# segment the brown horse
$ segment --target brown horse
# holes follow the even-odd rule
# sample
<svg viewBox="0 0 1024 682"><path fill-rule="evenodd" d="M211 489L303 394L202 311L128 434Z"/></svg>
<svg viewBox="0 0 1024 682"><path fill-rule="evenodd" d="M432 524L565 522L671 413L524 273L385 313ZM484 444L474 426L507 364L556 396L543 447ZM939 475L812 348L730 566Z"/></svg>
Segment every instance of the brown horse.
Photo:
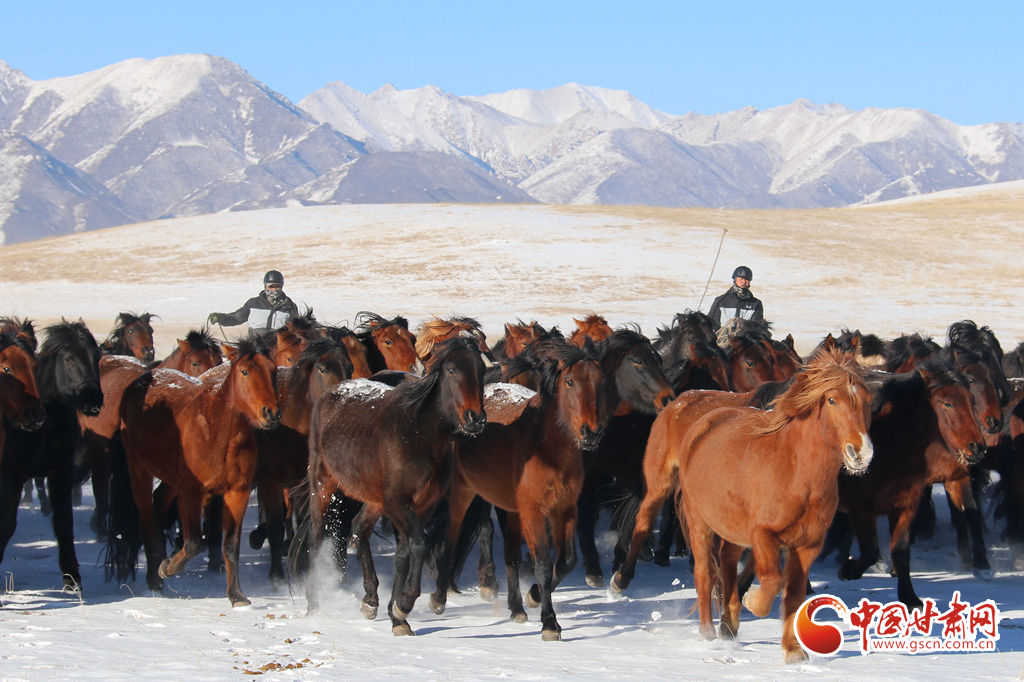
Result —
<svg viewBox="0 0 1024 682"><path fill-rule="evenodd" d="M590 339L595 343L599 343L609 337L614 331L603 316L596 314L592 314L581 320L572 318L577 327L571 334L568 341L580 347L584 345L585 339Z"/></svg>
<svg viewBox="0 0 1024 682"><path fill-rule="evenodd" d="M99 347L103 355L125 355L133 357L143 362L151 362L154 357L154 348L153 329L150 323L151 319L155 316L147 312L140 315L135 313L127 312L121 312L115 320L115 326L106 339Z"/></svg>
<svg viewBox="0 0 1024 682"><path fill-rule="evenodd" d="M531 345L536 339L547 334L547 330L535 321L527 323L520 320L515 323L505 323L505 336L496 343L493 348L493 353L498 361L515 357Z"/></svg>
<svg viewBox="0 0 1024 682"><path fill-rule="evenodd" d="M114 355L102 357L99 364L100 382L104 397L103 406L98 414L94 416L79 414L78 419L81 430L85 455L91 471L95 508L89 527L101 538L106 537L106 521L109 508L110 461L109 449L111 441L120 430L120 406L122 394L129 384L150 368L173 369L195 378L222 362L221 349L205 328L189 330L184 340L178 339L175 349L165 360L151 368L130 356Z"/></svg>
<svg viewBox="0 0 1024 682"><path fill-rule="evenodd" d="M727 359L730 366L733 385L737 392L746 393L765 383L785 379L779 372L774 353L767 348L760 337L741 334L729 337L725 350Z"/></svg>
<svg viewBox="0 0 1024 682"><path fill-rule="evenodd" d="M465 513L476 495L508 512L504 533L509 592L508 605L516 622L527 621L519 586L520 547L524 536L530 550L538 583L532 586L526 600L530 606L541 605L542 637L546 642L562 639L552 604L551 593L575 565L576 506L584 477L583 453L597 448L604 430L604 375L592 344L579 348L564 342L550 355L558 364L539 362L521 355L510 363L536 363L535 368L542 373L541 390L508 425L490 422L478 438L453 442L454 472L450 494L450 522L443 556L439 564L437 588L430 599L436 613L443 612L449 585L448 569ZM552 564L552 548L558 558Z"/></svg>
<svg viewBox="0 0 1024 682"><path fill-rule="evenodd" d="M446 320L435 316L423 322L417 334L416 345L416 351L421 361L425 363L430 359L434 345L450 338L461 336L474 339L479 347L482 354L493 363L494 357L486 342L486 337L479 322L475 319L463 316L456 316Z"/></svg>
<svg viewBox="0 0 1024 682"><path fill-rule="evenodd" d="M356 318L357 326L355 330L357 337L365 347L370 371L374 373L385 370L399 371L417 374L420 367L420 360L416 350L416 337L408 330L408 321L400 316L388 320L374 313L365 311L357 314Z"/></svg>
<svg viewBox="0 0 1024 682"><path fill-rule="evenodd" d="M347 329L324 327L321 338L310 341L294 367L279 368L277 376L278 403L282 411L280 423L277 429L257 431L257 462L254 478L259 504L259 526L250 533L250 545L254 550L262 547L265 538L270 542L270 581L277 586L285 581L282 559L286 530L286 489L299 485L306 478L309 458L308 439L313 404L332 387L343 381L353 378L353 366L343 339L352 335Z"/></svg>
<svg viewBox="0 0 1024 682"><path fill-rule="evenodd" d="M233 607L250 604L239 588L238 571L239 540L256 462L255 428L276 428L281 416L275 387L276 369L257 338L222 348L229 362L194 379L169 370L151 370L130 384L123 394L120 410L125 459L130 481L130 493L136 504L135 517L147 555L147 583L151 590L162 591L163 580L178 573L199 550L203 504L209 495L221 495L224 505L223 526L228 595ZM108 567L121 581L134 572L140 537L137 529L131 532L115 504L111 516ZM170 503L177 497L184 538L182 550L167 560L161 522ZM114 500L129 498L129 481L115 475L112 496ZM154 495L153 478L160 478L164 488L160 495ZM118 544L125 549L118 555Z"/></svg>
<svg viewBox="0 0 1024 682"><path fill-rule="evenodd" d="M422 525L448 486L450 477L450 442L455 434L480 435L486 424L483 402L484 364L475 341L458 337L437 344L422 379L402 382L392 389L377 382L345 382L328 391L314 406L309 438L310 532L311 553L318 550L323 536L325 514L336 491L364 504L354 522L365 590L362 611L369 618L375 618L378 609L377 580L369 545L373 525L382 514L390 518L398 534L393 590L388 609L394 635L414 634L406 619L420 593L420 578L426 547ZM307 579L307 603L311 613L319 609L320 588L312 571Z"/></svg>
<svg viewBox="0 0 1024 682"><path fill-rule="evenodd" d="M911 610L923 607L913 588L910 577L910 528L925 486L952 478L965 465L979 460L985 453L984 437L974 414L968 380L943 358L934 356L918 364L914 372L888 376L874 389L873 416L870 434L877 450L872 466L864 476L839 478L840 509L847 512L860 546L861 557L844 562L838 574L841 580L856 580L880 558L877 535L877 516L888 515L891 537L890 547L894 569L898 578L898 598Z"/></svg>
<svg viewBox="0 0 1024 682"><path fill-rule="evenodd" d="M37 365L33 352L28 344L8 331L0 331L0 418L0 463L2 463L3 448L6 435L5 428L5 420L16 428L30 431L38 429L42 425L44 413L35 377Z"/></svg>
<svg viewBox="0 0 1024 682"><path fill-rule="evenodd" d="M721 636L733 638L739 627L740 601L736 578L737 563L744 547L752 547L761 586L748 592L741 603L759 617L766 617L779 590L783 591L783 649L788 663L807 659L795 637L793 623L797 609L804 600L808 568L820 550L839 499L837 480L841 468L862 473L872 458L872 442L868 435L870 396L855 362L832 350L812 360L768 411L751 408L721 408L702 413L698 420L688 418L685 407L663 411L666 423L681 421L692 425L671 446L678 454L680 495L693 557L702 637L715 638L711 614L711 595L719 554L723 597ZM779 549L787 549L788 558L783 573L779 569ZM635 536L629 556L639 552ZM616 575L612 586L623 586ZM715 485L708 485L708 476L714 477Z"/></svg>

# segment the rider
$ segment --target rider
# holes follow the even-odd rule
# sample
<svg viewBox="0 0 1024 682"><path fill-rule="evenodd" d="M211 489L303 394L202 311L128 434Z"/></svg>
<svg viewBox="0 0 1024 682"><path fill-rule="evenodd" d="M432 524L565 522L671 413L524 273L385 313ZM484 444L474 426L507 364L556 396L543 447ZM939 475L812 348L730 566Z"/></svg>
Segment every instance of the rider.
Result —
<svg viewBox="0 0 1024 682"><path fill-rule="evenodd" d="M225 326L235 326L247 322L250 328L259 333L281 329L289 317L298 313L297 305L283 292L284 279L281 272L272 269L264 275L264 289L259 295L249 299L243 306L233 313L211 313L208 319L210 323Z"/></svg>
<svg viewBox="0 0 1024 682"><path fill-rule="evenodd" d="M733 286L725 293L715 299L708 314L713 321L717 329L733 318L740 318L746 320L764 320L762 302L754 296L750 290L750 285L752 278L752 270L746 266L739 266L732 272Z"/></svg>

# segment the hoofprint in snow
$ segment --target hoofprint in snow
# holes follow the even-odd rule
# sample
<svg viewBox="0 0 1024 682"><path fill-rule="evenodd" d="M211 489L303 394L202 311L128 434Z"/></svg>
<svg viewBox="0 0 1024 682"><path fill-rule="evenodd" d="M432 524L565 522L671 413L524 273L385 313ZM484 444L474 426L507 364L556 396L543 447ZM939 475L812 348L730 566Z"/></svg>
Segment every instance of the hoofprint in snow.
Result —
<svg viewBox="0 0 1024 682"><path fill-rule="evenodd" d="M966 318L992 326L1008 348L1024 337L1017 285L1024 226L1020 194L992 201L973 198L837 211L747 212L475 207L349 206L234 213L152 223L140 230L119 228L0 250L0 284L5 292L3 313L29 316L41 323L81 316L103 337L121 309L156 312L158 358L212 310L232 310L255 292L270 267L285 271L287 292L327 322L350 321L358 310L407 315L414 324L429 315L457 312L481 318L492 340L517 316L572 330L572 317L601 311L616 325L635 320L649 334L680 310L698 306L724 229L728 229L708 297L725 290L732 267L742 262L755 270L754 287L781 333L794 332L802 351L844 324L888 337L909 330L941 335L950 322ZM351 575L318 617L306 618L302 586L276 593L268 583L267 550L254 552L243 542L241 582L254 605L233 611L224 596L224 577L206 574L202 557L167 583L165 598L149 595L142 579L123 586L103 583L99 546L88 533L91 500L75 512L85 589L82 600L57 592L61 584L49 522L35 509L20 509L18 528L0 568L7 586L0 615L0 678L22 680L61 675L78 679L165 679L170 675L233 680L247 670L278 679L320 679L352 674L364 679L407 678L623 679L835 677L950 680L964 676L1018 679L1024 658L1024 585L995 529L989 535L995 579L985 584L960 571L941 489L937 489L941 541L914 546L912 563L917 590L943 607L955 589L971 604L994 598L1003 616L998 654L906 656L854 653L852 631L842 656L790 668L782 664L779 621L744 616L737 644L698 641L692 578L685 559L675 558L667 569L643 563L624 601L587 587L578 568L553 595L565 638L561 644L541 643L536 612L526 626L509 623L504 603L484 604L472 586L472 562L444 616L433 616L422 598L410 618L418 637L393 638L386 617L369 623L360 616L361 581L357 562L349 561ZM854 605L862 598L885 602L895 599L895 583L882 568L855 583L838 583L831 558L811 571L816 586ZM392 545L376 539L382 596L390 591ZM611 546L602 543L605 572L610 570ZM255 506L246 516L246 533L256 525Z"/></svg>

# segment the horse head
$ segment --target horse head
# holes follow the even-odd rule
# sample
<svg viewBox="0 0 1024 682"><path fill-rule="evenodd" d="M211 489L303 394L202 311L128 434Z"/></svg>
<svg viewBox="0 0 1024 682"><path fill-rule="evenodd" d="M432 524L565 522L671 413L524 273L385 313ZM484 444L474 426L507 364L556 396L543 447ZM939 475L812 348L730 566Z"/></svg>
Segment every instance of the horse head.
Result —
<svg viewBox="0 0 1024 682"><path fill-rule="evenodd" d="M15 427L29 431L36 430L42 425L45 415L36 381L37 364L34 356L26 344L9 331L0 332L0 410Z"/></svg>
<svg viewBox="0 0 1024 682"><path fill-rule="evenodd" d="M249 338L237 341L234 345L222 344L222 351L231 366L228 380L232 386L232 399L240 412L246 416L254 426L263 429L275 428L279 424L281 416L276 390L277 366L270 358L266 348L255 335Z"/></svg>
<svg viewBox="0 0 1024 682"><path fill-rule="evenodd" d="M581 320L572 318L577 327L571 334L569 338L569 342L581 347L583 346L585 339L589 338L595 343L600 343L612 335L613 330L603 316L596 314L592 314Z"/></svg>
<svg viewBox="0 0 1024 682"><path fill-rule="evenodd" d="M1003 425L1002 401L996 386L995 368L983 358L981 354L965 349L947 348L954 366L967 379L976 417L985 433L986 446L992 447L998 444Z"/></svg>
<svg viewBox="0 0 1024 682"><path fill-rule="evenodd" d="M353 377L354 366L344 339L353 335L346 329L325 327L323 338L309 342L299 359L297 365L300 369L308 369L310 373L309 396L313 403L332 387Z"/></svg>
<svg viewBox="0 0 1024 682"><path fill-rule="evenodd" d="M381 356L388 370L418 373L421 367L420 359L416 350L416 337L408 330L408 321L399 315L390 321L374 313L362 312L356 315L357 321L361 321L358 327L358 332L361 340L372 345Z"/></svg>
<svg viewBox="0 0 1024 682"><path fill-rule="evenodd" d="M623 328L608 335L600 345L601 367L606 379L607 406L613 409L622 401L632 408L648 414L657 414L675 398L676 393L667 378L660 358L648 339L635 329Z"/></svg>
<svg viewBox="0 0 1024 682"><path fill-rule="evenodd" d="M47 398L58 400L87 416L96 416L102 407L103 399L99 376L99 361L101 354L97 343L83 321L69 322L64 321L48 326L44 331L46 335L37 354L39 365L38 379L43 393Z"/></svg>
<svg viewBox="0 0 1024 682"><path fill-rule="evenodd" d="M962 464L972 464L982 460L986 451L985 440L976 417L968 379L938 355L919 364L916 370L925 384L930 404L936 416L940 433L949 451L955 454Z"/></svg>
<svg viewBox="0 0 1024 682"><path fill-rule="evenodd" d="M170 369L175 369L193 377L198 377L210 369L219 365L224 361L220 346L215 341L205 326L201 329L193 329L188 332L185 339L177 339L177 350L165 360L163 366Z"/></svg>
<svg viewBox="0 0 1024 682"><path fill-rule="evenodd" d="M738 392L746 393L767 382L780 380L773 358L763 343L755 337L749 337L744 335L730 337L726 351L726 356L732 371L733 385Z"/></svg>
<svg viewBox="0 0 1024 682"><path fill-rule="evenodd" d="M485 366L479 348L474 340L458 336L446 340L434 346L430 361L427 366L422 382L425 390L435 386L439 392L438 398L442 413L452 422L463 435L476 436L483 432L487 421L483 405L483 393Z"/></svg>
<svg viewBox="0 0 1024 682"><path fill-rule="evenodd" d="M551 358L557 362L544 364L541 385L543 393L556 399L558 404L559 422L565 432L581 450L592 451L597 448L604 433L608 415L605 411L604 378L596 346L588 340L581 348L563 341L551 353Z"/></svg>

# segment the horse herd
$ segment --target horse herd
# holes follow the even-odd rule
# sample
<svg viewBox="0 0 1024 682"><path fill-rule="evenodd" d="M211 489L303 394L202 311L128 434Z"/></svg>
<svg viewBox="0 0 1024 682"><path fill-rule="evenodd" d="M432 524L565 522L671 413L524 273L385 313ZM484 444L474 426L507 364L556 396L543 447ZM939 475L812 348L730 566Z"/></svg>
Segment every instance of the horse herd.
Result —
<svg viewBox="0 0 1024 682"><path fill-rule="evenodd" d="M502 529L511 619L527 621L526 607L539 607L543 640L561 639L551 593L577 564L577 539L589 586L606 585L594 533L600 510L610 509L617 540L609 590L626 591L642 557L666 566L674 544L691 555L703 637L736 637L742 605L764 617L782 592L783 648L788 661L805 658L793 632L794 615L807 594L810 562L838 550L839 578L854 581L880 559L876 518L887 515L899 599L911 609L922 606L910 580L910 547L915 538L933 532L932 483L945 484L964 570L990 578L981 501L990 472L999 473L993 501L1019 568L1024 567L1024 403L1020 402L1024 344L1006 355L992 331L967 320L951 324L944 347L917 334L886 341L853 330L829 336L805 359L796 354L792 337L775 340L767 323L741 323L726 336L702 312L681 312L650 341L633 325L613 330L599 314L578 321L570 337L534 322L510 322L493 350L475 319L428 319L414 336L406 320L360 312L354 329L321 325L309 310L275 333L218 344L206 328L191 330L164 361L155 361L150 314L121 313L108 339L98 344L83 322L61 322L44 329L39 343L31 321L0 317L0 560L15 530L18 501L34 480L51 510L64 585L81 590L72 523L73 492L89 475L97 503L90 527L106 543L106 579L131 580L144 549L147 586L156 592L208 544L211 568L225 571L232 605L249 604L239 584L238 563L243 517L255 487L260 519L248 540L255 550L270 542L270 580L277 585L304 572L309 611L317 611L325 588L310 562L318 556L345 572L349 544L354 544L364 580L363 615L375 619L380 599L369 539L380 521L396 538L393 590L387 609L395 635L413 635L408 618L418 597L425 563L438 575L429 607L440 615L473 545L478 542L480 596L493 602L498 590L493 552L494 516ZM722 603L720 628L711 623L714 594ZM651 536L660 513L664 523L657 543ZM521 571L536 581L523 593ZM856 536L861 556L849 556Z"/></svg>

